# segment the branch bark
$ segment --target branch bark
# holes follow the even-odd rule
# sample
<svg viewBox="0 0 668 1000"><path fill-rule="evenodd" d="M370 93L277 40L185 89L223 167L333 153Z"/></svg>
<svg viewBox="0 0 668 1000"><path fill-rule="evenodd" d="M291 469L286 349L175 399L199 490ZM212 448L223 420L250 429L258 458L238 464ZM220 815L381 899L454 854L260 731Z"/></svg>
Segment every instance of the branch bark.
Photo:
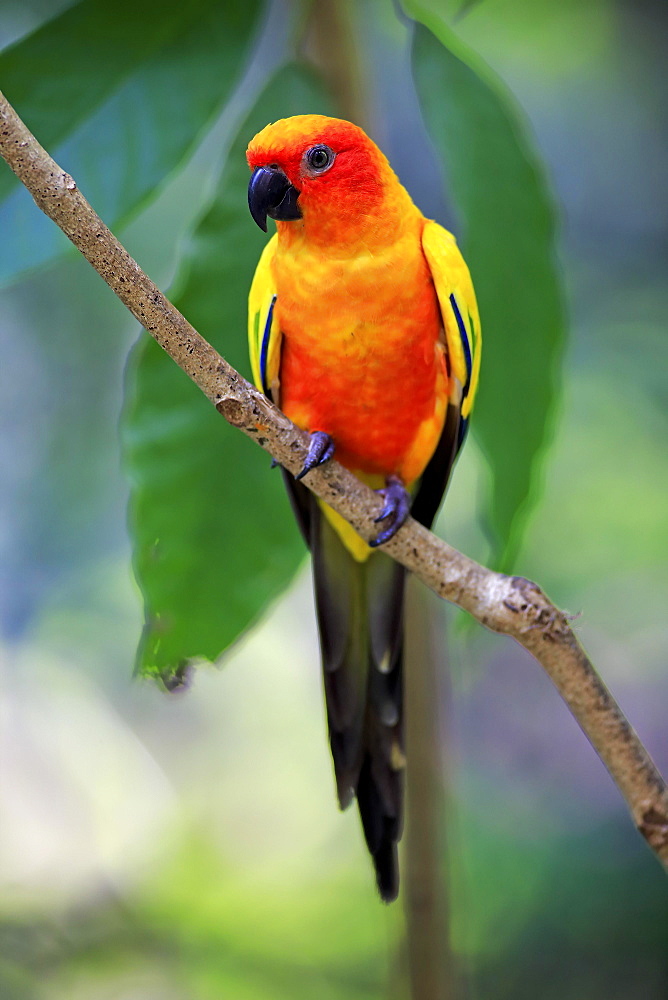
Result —
<svg viewBox="0 0 668 1000"><path fill-rule="evenodd" d="M511 636L531 653L547 672L625 798L637 828L668 870L668 789L656 767L579 644L564 613L557 609L534 582L493 572L463 555L410 518L383 549L440 596L464 609L490 630ZM95 213L72 179L44 150L0 92L0 154L30 192L36 203L64 232L136 318L198 386L226 420L252 438L290 472L297 473L304 462L308 438L222 358L160 292ZM347 519L366 541L374 535L373 520L383 507L379 497L334 460L307 475L308 487Z"/></svg>

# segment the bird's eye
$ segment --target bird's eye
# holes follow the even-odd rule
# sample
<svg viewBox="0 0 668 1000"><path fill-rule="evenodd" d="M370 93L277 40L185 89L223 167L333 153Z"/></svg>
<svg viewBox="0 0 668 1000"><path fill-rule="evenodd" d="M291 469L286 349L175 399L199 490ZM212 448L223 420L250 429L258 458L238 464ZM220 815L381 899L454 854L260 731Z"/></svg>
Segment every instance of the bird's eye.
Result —
<svg viewBox="0 0 668 1000"><path fill-rule="evenodd" d="M335 155L332 149L325 145L317 145L308 150L305 155L306 162L311 170L317 173L322 173L328 169L334 161Z"/></svg>

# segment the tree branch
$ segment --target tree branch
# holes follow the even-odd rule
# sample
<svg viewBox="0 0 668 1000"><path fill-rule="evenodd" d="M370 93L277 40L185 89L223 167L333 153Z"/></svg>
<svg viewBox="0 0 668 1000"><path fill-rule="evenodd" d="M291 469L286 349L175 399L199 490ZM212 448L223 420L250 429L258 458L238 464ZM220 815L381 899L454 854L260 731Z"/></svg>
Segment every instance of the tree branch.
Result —
<svg viewBox="0 0 668 1000"><path fill-rule="evenodd" d="M466 610L490 630L509 635L531 652L547 672L626 799L635 825L668 869L668 790L653 762L576 639L565 614L558 610L534 583L521 577L510 577L485 569L432 534L411 518L383 548L438 595ZM251 437L289 471L296 473L304 462L308 438L216 352L160 292L95 213L72 180L43 149L0 92L0 153L32 195L36 203L63 231L139 321L232 424ZM374 535L373 520L383 506L378 496L335 460L307 475L307 486L348 520L366 541Z"/></svg>

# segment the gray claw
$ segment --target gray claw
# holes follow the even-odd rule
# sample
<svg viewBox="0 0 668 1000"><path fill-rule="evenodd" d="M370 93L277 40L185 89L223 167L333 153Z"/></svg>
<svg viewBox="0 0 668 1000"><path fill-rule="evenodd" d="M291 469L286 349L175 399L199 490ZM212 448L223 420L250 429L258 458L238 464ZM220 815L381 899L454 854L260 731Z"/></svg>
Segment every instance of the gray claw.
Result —
<svg viewBox="0 0 668 1000"><path fill-rule="evenodd" d="M300 480L310 471L330 459L334 455L335 447L333 440L329 434L319 431L311 433L310 438L308 452L305 461L301 470L295 477L296 480Z"/></svg>
<svg viewBox="0 0 668 1000"><path fill-rule="evenodd" d="M379 546L391 539L407 518L410 512L410 495L401 481L398 477L392 476L387 479L385 489L375 491L382 495L386 502L384 508L373 523L377 523L391 518L391 522L376 538L369 542L370 547L374 548Z"/></svg>

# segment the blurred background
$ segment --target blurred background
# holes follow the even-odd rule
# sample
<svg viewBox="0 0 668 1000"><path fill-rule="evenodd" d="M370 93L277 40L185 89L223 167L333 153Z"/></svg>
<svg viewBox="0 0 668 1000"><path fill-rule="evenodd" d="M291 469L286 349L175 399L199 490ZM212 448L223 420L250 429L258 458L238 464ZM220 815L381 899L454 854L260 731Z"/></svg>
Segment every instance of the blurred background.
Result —
<svg viewBox="0 0 668 1000"><path fill-rule="evenodd" d="M189 690L171 696L132 675L143 605L132 575L127 527L128 484L118 447L125 365L138 327L84 261L69 253L0 289L0 602L3 632L0 653L0 994L4 1000L274 1000L281 997L366 1000L403 995L396 971L402 933L402 909L379 904L356 815L337 812L327 744L308 564L216 669L201 668ZM578 635L663 773L668 772L667 388L668 82L665 71L668 13L659 0L483 0L467 5L453 23L455 30L506 82L527 117L561 211L558 251L570 318L563 393L540 496L514 568L539 582L555 602L575 615ZM668 995L668 893L657 862L638 836L608 775L539 667L512 642L460 623L461 613L433 602L449 638L449 680L444 686L443 762L447 778L448 852L442 863L450 886L452 947L466 974L466 996L483 1000L658 999ZM457 228L411 94L407 27L385 0L362 0L355 12L373 60L366 68L365 89L375 136L424 212ZM118 235L159 286L167 289L207 199L257 65L277 57L274 43L289 18L279 2L258 32L254 60L232 102L184 165ZM474 439L462 456L436 531L482 561L490 551L471 504L488 472ZM69 5L46 0L1 0L0 47L12 44ZM35 239L18 227L0 241ZM225 566L220 566L220 601L225 602Z"/></svg>

